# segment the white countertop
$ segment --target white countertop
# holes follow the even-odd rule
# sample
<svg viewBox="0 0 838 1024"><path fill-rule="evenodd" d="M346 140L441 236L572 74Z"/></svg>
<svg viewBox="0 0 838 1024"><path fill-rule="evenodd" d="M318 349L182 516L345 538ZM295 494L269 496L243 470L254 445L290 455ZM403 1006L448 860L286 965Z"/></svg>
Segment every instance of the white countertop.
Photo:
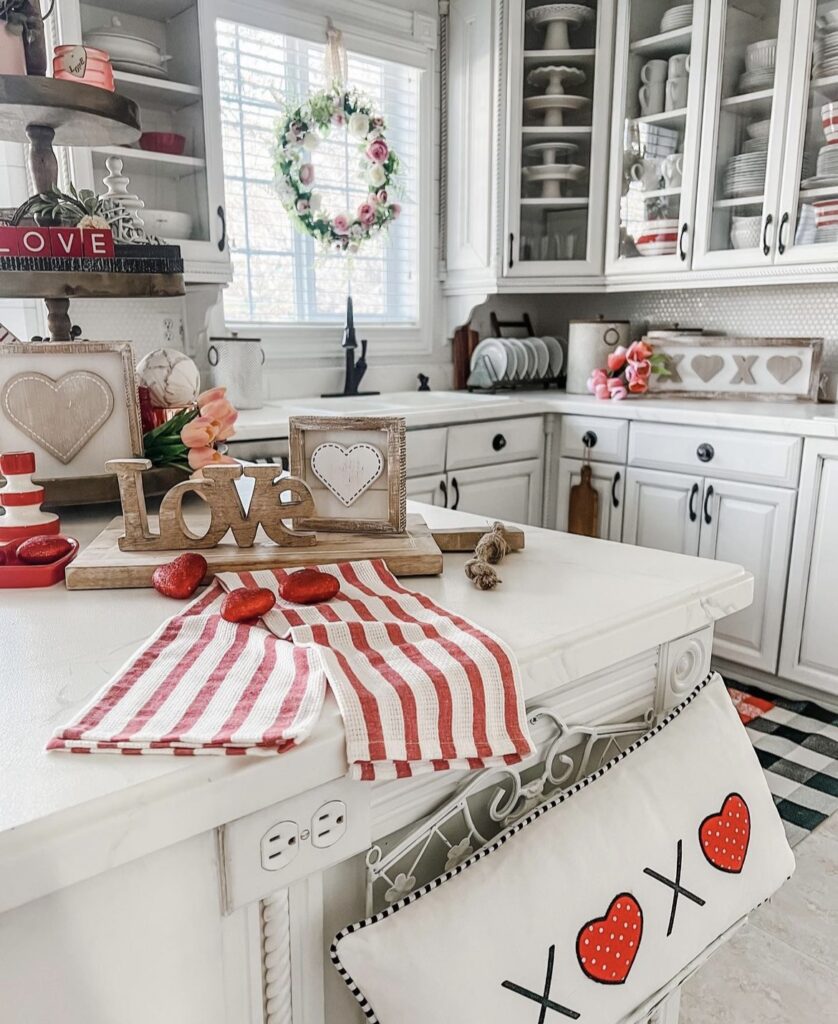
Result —
<svg viewBox="0 0 838 1024"><path fill-rule="evenodd" d="M261 410L242 411L234 441L266 440L287 437L289 417L295 415L357 414L404 415L409 428L548 413L599 416L645 421L698 425L838 439L838 405L803 402L731 401L715 399L685 399L631 398L621 401L602 401L587 395L573 395L558 391L536 391L489 395L460 392L433 391L392 393L379 396L329 400L299 399L267 403Z"/></svg>
<svg viewBox="0 0 838 1024"><path fill-rule="evenodd" d="M0 591L3 650L0 679L4 707L0 763L0 911L221 824L346 773L342 725L331 698L312 737L300 747L275 758L82 756L43 750L49 736L97 691L177 605L151 590L67 591L60 585L49 589ZM409 585L502 636L518 655L528 700L705 625L750 604L753 578L738 566L529 528L526 551L509 556L501 568L502 586L493 592L478 592L463 576L464 555L446 555L444 576L412 580ZM96 513L74 511L63 516L63 531L87 543L113 515L113 509ZM484 522L479 517L417 505L431 525Z"/></svg>

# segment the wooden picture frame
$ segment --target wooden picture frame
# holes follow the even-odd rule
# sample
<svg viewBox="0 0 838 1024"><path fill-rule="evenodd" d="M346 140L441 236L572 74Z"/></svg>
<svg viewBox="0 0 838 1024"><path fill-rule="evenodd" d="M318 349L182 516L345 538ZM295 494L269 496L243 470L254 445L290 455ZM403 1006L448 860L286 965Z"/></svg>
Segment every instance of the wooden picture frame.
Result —
<svg viewBox="0 0 838 1024"><path fill-rule="evenodd" d="M106 475L105 462L144 454L133 349L128 342L33 342L0 345L0 450L35 451L38 480Z"/></svg>
<svg viewBox="0 0 838 1024"><path fill-rule="evenodd" d="M406 439L405 422L402 417L365 416L361 417L326 416L322 417L291 417L290 422L290 472L308 485L315 500L316 516L293 520L296 528L327 532L382 533L402 534L406 528ZM381 464L378 475L372 475L378 464L373 451L378 453Z"/></svg>
<svg viewBox="0 0 838 1024"><path fill-rule="evenodd" d="M783 401L817 401L824 341L814 338L744 337L704 335L652 336L647 339L656 352L666 355L674 377L652 377L651 387L644 397L717 399Z"/></svg>

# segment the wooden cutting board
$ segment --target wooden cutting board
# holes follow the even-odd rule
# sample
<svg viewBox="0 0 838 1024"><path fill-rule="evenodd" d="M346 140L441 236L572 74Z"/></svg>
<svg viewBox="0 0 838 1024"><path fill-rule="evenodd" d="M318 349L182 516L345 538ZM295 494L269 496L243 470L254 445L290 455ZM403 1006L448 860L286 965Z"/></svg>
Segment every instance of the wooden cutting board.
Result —
<svg viewBox="0 0 838 1024"><path fill-rule="evenodd" d="M268 540L260 530L255 544L249 548L240 548L230 541L199 552L207 559L209 570L204 582L208 582L216 572L255 570L277 567L290 568L361 559L383 559L392 573L397 576L437 575L443 571L443 555L423 518L414 514L407 516L407 532L403 535L318 534L317 546L302 548L281 547ZM122 518L117 517L87 546L67 568L65 578L68 590L150 587L154 568L177 557L182 551L122 552L117 545L123 531ZM157 529L156 517L149 516L152 531Z"/></svg>

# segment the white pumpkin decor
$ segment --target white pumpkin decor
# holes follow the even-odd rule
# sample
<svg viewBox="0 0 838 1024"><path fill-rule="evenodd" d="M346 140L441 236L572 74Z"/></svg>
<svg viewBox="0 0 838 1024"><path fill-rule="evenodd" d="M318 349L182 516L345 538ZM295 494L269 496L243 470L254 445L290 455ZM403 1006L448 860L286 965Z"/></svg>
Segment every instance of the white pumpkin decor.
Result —
<svg viewBox="0 0 838 1024"><path fill-rule="evenodd" d="M193 360L181 351L169 348L160 348L151 352L142 359L137 366L138 384L148 389L153 405L159 408L181 408L193 403L200 391L200 374L197 366Z"/></svg>

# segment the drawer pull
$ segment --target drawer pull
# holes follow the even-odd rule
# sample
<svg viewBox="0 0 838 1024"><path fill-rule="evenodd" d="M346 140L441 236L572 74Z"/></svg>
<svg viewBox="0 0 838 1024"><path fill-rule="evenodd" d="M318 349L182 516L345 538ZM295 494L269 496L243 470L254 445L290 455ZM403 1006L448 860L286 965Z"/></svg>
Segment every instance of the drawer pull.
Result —
<svg viewBox="0 0 838 1024"><path fill-rule="evenodd" d="M698 446L696 453L699 460L704 463L708 463L714 458L715 452L714 447L708 443L703 443Z"/></svg>
<svg viewBox="0 0 838 1024"><path fill-rule="evenodd" d="M699 483L694 483L690 494L688 510L689 512L689 518L691 522L696 522L697 516L694 506L694 502L699 490Z"/></svg>
<svg viewBox="0 0 838 1024"><path fill-rule="evenodd" d="M589 449L595 447L598 441L598 435L592 430L587 430L582 438L582 442L585 447Z"/></svg>
<svg viewBox="0 0 838 1024"><path fill-rule="evenodd" d="M762 244L763 252L765 256L770 256L771 244L768 239L769 228L773 222L773 214L768 214L765 220L763 229Z"/></svg>
<svg viewBox="0 0 838 1024"><path fill-rule="evenodd" d="M707 525L712 524L712 517L709 510L711 501L715 490L711 484L707 489L705 496L703 508L704 520Z"/></svg>
<svg viewBox="0 0 838 1024"><path fill-rule="evenodd" d="M620 501L617 492L617 486L621 479L621 474L618 470L614 475L612 480L611 495L612 504L615 509L619 507Z"/></svg>
<svg viewBox="0 0 838 1024"><path fill-rule="evenodd" d="M492 440L492 447L497 453L507 446L507 440L503 434L497 433Z"/></svg>
<svg viewBox="0 0 838 1024"><path fill-rule="evenodd" d="M444 507L448 508L448 489L445 480L441 480L439 484L439 488L442 494L444 503Z"/></svg>
<svg viewBox="0 0 838 1024"><path fill-rule="evenodd" d="M451 481L452 487L454 491L454 500L451 509L454 510L458 509L459 502L460 498L460 494L458 482L455 476Z"/></svg>

